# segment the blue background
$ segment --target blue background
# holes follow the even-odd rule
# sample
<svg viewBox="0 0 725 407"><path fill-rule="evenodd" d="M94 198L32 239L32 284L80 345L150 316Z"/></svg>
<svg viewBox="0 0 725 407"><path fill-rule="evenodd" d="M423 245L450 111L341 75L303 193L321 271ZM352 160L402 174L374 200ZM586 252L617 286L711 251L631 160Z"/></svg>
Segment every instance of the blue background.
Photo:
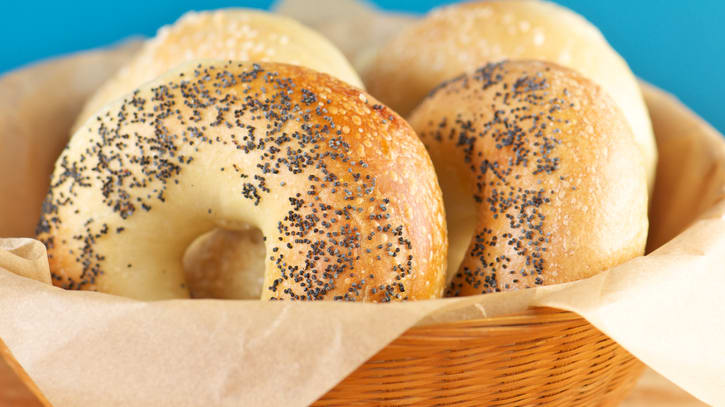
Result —
<svg viewBox="0 0 725 407"><path fill-rule="evenodd" d="M613 0L605 1L583 0L556 0L556 2L575 10L597 25L609 41L625 58L638 76L675 94L689 106L721 131L725 133L725 27L725 0ZM174 21L187 10L237 6L269 8L273 0L244 0L230 1L208 0L171 0L165 1L119 0L115 1L94 0L90 1L58 1L14 2L0 6L0 37L5 39L0 57L0 72L11 70L40 59L108 44L134 34L153 35L158 27ZM383 8L404 11L424 12L435 6L454 2L433 0L411 1L376 0L376 4Z"/></svg>

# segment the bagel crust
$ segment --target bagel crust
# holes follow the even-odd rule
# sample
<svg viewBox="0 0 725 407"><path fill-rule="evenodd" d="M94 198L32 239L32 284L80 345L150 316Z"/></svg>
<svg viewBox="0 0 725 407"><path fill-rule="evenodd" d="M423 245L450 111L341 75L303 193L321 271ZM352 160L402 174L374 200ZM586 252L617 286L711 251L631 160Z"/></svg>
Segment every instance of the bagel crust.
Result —
<svg viewBox="0 0 725 407"><path fill-rule="evenodd" d="M362 88L362 82L345 58L327 39L292 19L263 11L231 8L201 12L188 12L172 25L160 28L155 37L147 41L144 46L118 73L95 92L85 105L74 126L76 130L105 105L125 95L185 61L211 58L224 60L286 63L303 66L329 74L350 84ZM259 298L264 269L264 242L257 238L257 229L239 230L226 230L218 229L202 237L197 244L192 244L185 256L186 282L193 297L248 299Z"/></svg>
<svg viewBox="0 0 725 407"><path fill-rule="evenodd" d="M112 78L105 83L88 101L76 120L73 129L77 130L100 109L110 102L124 96L143 84L154 79L183 62L202 59L215 59L240 61L275 62L299 65L327 73L352 85L362 88L362 83L354 69L340 52L322 35L290 18L258 10L230 8L211 11L188 12L172 25L160 28L156 36L145 43L143 48Z"/></svg>
<svg viewBox="0 0 725 407"><path fill-rule="evenodd" d="M437 84L466 72L470 72L486 64L507 60L536 59L554 63L577 71L603 88L618 105L631 127L647 172L649 187L653 188L657 156L657 150L648 112L636 79L623 58L610 46L597 28L581 16L552 2L535 0L490 0L463 2L433 10L424 18L408 27L381 49L363 76L369 92L396 111L406 117Z"/></svg>
<svg viewBox="0 0 725 407"><path fill-rule="evenodd" d="M647 232L647 188L644 168L626 120L613 101L596 85L574 71L549 63L534 61L510 61L489 65L445 83L433 91L413 113L410 122L428 148L436 168L447 208L451 243L449 269L458 270L449 286L447 295L470 295L559 283L588 277L644 253Z"/></svg>
<svg viewBox="0 0 725 407"><path fill-rule="evenodd" d="M236 225L254 225L262 231L266 245L265 275L262 299L377 301L436 298L443 294L447 240L442 198L430 158L410 126L396 114L360 90L330 76L301 67L283 64L206 61L187 63L104 108L75 134L57 162L36 234L47 246L54 285L69 289L89 289L146 300L189 297L182 266L183 253L196 237L216 227L234 229Z"/></svg>

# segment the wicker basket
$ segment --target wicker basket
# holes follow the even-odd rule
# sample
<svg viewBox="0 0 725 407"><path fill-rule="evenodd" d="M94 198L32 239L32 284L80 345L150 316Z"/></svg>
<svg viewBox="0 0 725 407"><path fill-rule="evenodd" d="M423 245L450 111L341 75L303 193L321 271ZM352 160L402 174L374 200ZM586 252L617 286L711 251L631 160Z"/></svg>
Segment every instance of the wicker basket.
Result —
<svg viewBox="0 0 725 407"><path fill-rule="evenodd" d="M645 366L613 341L576 314L544 308L517 315L418 327L409 330L365 363L314 404L319 407L365 405L392 406L617 406L634 387ZM23 404L51 406L0 340L0 352L41 403Z"/></svg>
<svg viewBox="0 0 725 407"><path fill-rule="evenodd" d="M314 404L318 406L361 405L422 406L617 406L634 386L645 366L611 339L576 314L550 309L536 309L523 314L412 328L365 363Z"/></svg>

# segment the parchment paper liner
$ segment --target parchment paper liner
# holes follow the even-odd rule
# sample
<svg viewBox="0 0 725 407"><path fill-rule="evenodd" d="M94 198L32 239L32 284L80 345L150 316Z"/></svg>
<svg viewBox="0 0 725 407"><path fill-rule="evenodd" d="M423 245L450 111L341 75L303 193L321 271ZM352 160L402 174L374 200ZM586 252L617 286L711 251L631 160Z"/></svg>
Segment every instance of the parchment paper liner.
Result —
<svg viewBox="0 0 725 407"><path fill-rule="evenodd" d="M358 366L411 326L507 314L535 306L548 306L577 312L665 377L702 400L717 406L725 403L725 303L720 298L725 279L725 141L713 129L664 92L644 86L659 144L660 163L651 217L650 247L660 249L587 280L511 293L400 304L359 304L194 300L183 300L146 303L98 293L64 291L48 285L47 262L42 244L30 239L0 239L0 337L49 401L57 406L86 406L309 405ZM77 55L14 72L0 80L0 236L31 236L53 161L67 139L67 130L84 97L124 59L133 45L116 50Z"/></svg>

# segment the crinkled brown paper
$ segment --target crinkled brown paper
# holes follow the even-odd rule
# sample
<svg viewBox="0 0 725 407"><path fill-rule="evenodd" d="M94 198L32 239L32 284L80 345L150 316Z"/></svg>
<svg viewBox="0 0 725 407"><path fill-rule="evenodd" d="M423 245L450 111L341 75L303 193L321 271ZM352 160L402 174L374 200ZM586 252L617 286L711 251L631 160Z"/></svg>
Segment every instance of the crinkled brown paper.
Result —
<svg viewBox="0 0 725 407"><path fill-rule="evenodd" d="M657 250L589 279L573 283L484 296L391 304L361 304L199 300L144 302L91 292L64 291L49 285L49 271L43 246L29 238L0 239L0 338L49 401L56 406L170 406L309 405L365 361L413 325L503 315L539 305L575 311L665 377L707 403L725 406L725 301L721 300L725 279L725 140L713 129L666 93L644 86L659 145L660 163L651 214L650 250ZM119 49L77 55L13 72L0 79L0 237L31 236L54 160L67 139L67 131L84 98L126 58L133 44Z"/></svg>

